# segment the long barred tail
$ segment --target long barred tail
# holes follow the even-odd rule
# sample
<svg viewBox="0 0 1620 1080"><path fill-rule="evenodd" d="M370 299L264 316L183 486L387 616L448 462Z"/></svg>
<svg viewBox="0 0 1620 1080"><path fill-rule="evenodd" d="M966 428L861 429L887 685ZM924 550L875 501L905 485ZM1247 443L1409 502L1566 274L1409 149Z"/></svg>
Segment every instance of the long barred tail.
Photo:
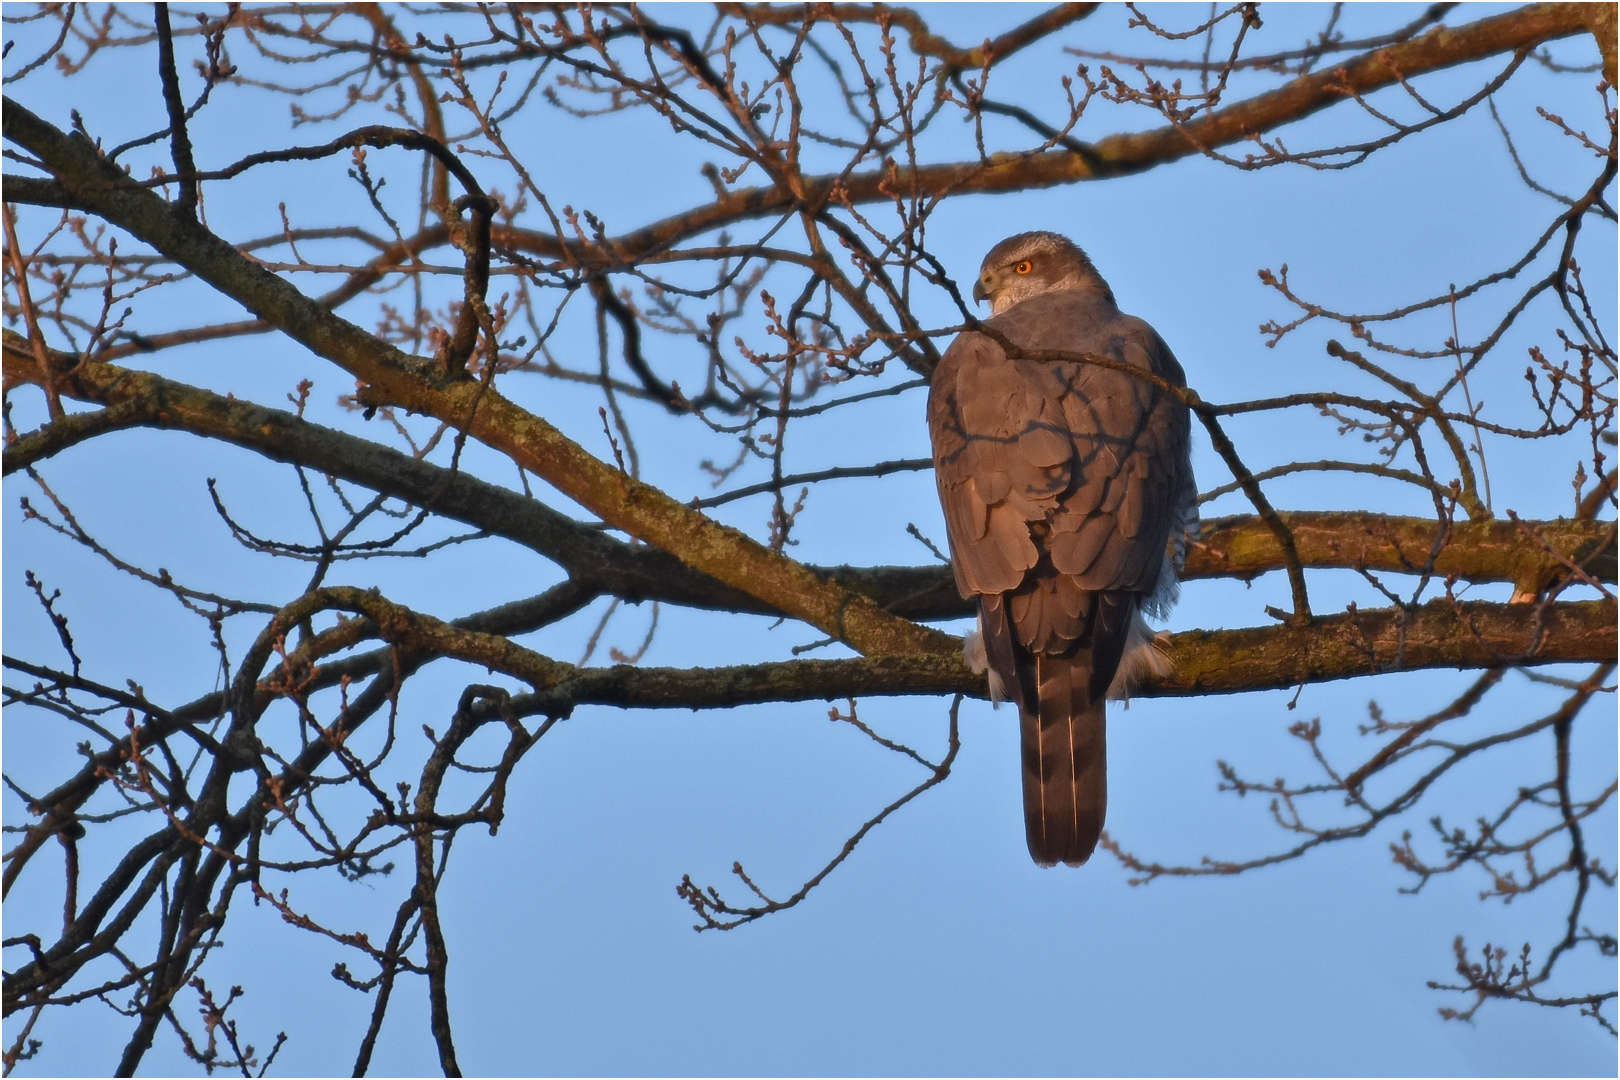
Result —
<svg viewBox="0 0 1620 1080"><path fill-rule="evenodd" d="M1043 866L1084 864L1094 850L1104 824L1107 799L1105 719L1103 695L1093 695L1091 656L1065 657L1035 655L1035 671L1039 711L1020 708L1024 802L1027 844L1033 860Z"/></svg>
<svg viewBox="0 0 1620 1080"><path fill-rule="evenodd" d="M1043 866L1084 864L1093 852L1103 828L1107 804L1105 698L1138 617L1140 596L1122 591L1089 593L1084 636L1065 654L1035 653L1016 642L1005 596L980 596L980 624L985 660L1019 707L1026 838L1033 860Z"/></svg>

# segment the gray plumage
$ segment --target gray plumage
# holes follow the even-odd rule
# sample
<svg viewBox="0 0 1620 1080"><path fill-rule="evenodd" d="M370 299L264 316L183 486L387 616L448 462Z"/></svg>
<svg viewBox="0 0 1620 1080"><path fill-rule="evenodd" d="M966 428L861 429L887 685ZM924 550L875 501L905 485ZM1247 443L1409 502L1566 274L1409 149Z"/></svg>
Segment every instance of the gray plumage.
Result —
<svg viewBox="0 0 1620 1080"><path fill-rule="evenodd" d="M1020 712L1026 833L1031 856L1042 866L1085 863L1099 838L1106 810L1105 700L1119 675L1167 669L1139 612L1163 615L1174 601L1182 540L1196 520L1196 490L1189 461L1189 413L1172 395L1127 373L1080 363L1010 358L994 338L970 330L953 341L932 377L928 411L937 481L958 589L979 604L980 638L968 644L989 668L992 697L1011 696ZM1146 322L1118 311L1112 292L1080 249L1059 234L1033 231L1005 239L985 257L973 296L991 301L989 325L1020 349L1096 355L1130 363L1181 387L1185 376L1170 349Z"/></svg>

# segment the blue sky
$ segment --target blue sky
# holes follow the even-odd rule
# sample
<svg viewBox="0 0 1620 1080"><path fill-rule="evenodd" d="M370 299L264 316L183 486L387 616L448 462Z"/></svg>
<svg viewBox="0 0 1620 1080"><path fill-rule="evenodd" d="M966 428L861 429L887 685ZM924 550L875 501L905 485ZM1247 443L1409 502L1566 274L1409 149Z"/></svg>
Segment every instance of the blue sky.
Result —
<svg viewBox="0 0 1620 1080"><path fill-rule="evenodd" d="M485 1074L1253 1074L1612 1075L1615 1040L1571 1012L1488 1005L1473 1025L1442 1022L1435 1009L1461 1003L1424 987L1451 974L1453 936L1508 945L1548 939L1568 895L1559 887L1504 906L1476 900L1488 881L1462 873L1407 896L1387 846L1438 812L1465 825L1550 769L1551 745L1477 761L1438 787L1429 803L1362 840L1243 877L1132 884L1105 854L1080 871L1042 871L1028 861L1021 834L1015 714L964 702L961 755L951 779L889 820L802 906L727 934L696 934L674 887L685 873L740 900L728 869L736 859L773 895L791 894L870 815L921 779L918 766L886 754L812 702L700 714L583 708L547 736L515 774L500 835L462 834L440 903L450 942L452 1007L463 1068ZM1032 227L1058 228L1086 248L1126 309L1151 321L1177 352L1193 385L1211 401L1364 382L1322 351L1328 330L1310 326L1268 350L1256 327L1288 311L1255 273L1287 262L1295 287L1342 310L1373 310L1434 294L1513 261L1557 211L1519 182L1484 108L1341 173L1278 168L1251 175L1196 158L1121 180L946 202L930 224L930 243L960 281L996 239ZM1309 776L1310 758L1286 726L1318 715L1343 762L1371 752L1355 731L1373 697L1392 714L1415 718L1451 699L1472 676L1439 672L1308 686L1291 712L1286 693L1139 702L1110 716L1110 832L1131 850L1162 861L1244 857L1288 846L1259 801L1216 793L1218 758L1257 778ZM296 534L302 499L288 469L189 436L135 430L71 450L41 470L95 534L127 558L280 602L296 594L307 572L235 549L208 504L206 477L249 524ZM21 581L26 568L61 590L81 652L104 682L136 678L156 700L178 703L214 688L205 628L19 515L27 479L5 481L4 626L7 653L52 662L55 636ZM240 901L209 982L243 985L242 1035L262 1048L287 1030L278 1075L347 1071L371 1002L326 974L348 954ZM659 123L639 114L570 121L536 110L532 127L510 124L556 204L591 208L620 233L702 200L709 184ZM808 562L915 563L926 558L905 525L944 540L930 475L912 472L813 493L791 554ZM446 618L540 591L558 575L533 553L490 540L431 560L353 565L352 581ZM353 379L271 338L161 353L150 361L164 375L276 405L302 376L316 380L312 418L366 433L333 403ZM111 144L163 125L150 52L108 54L71 81L43 70L7 91L59 126L73 107ZM210 189L209 222L233 240L278 231L277 201L309 226L369 213L331 162ZM1596 169L1534 114L1538 103L1597 131L1596 76L1556 76L1531 66L1496 101L1539 180L1566 192L1584 187ZM837 415L789 445L793 471L927 454L921 390ZM803 626L666 609L645 663L683 665L779 658L818 635ZM226 87L192 130L208 165L260 148L330 137L286 129L285 99ZM103 1074L117 1058L128 1021L95 1004L41 1023L40 1074ZM696 462L725 450L681 422L631 402L645 476L681 499L709 492ZM1492 456L1496 504L1533 518L1568 514L1575 447ZM302 875L286 882L300 908L380 937L407 883L398 875L359 883ZM1039 104L1071 65L1057 44L1120 42L1126 14L1110 7L997 72L991 90ZM1277 577L1189 585L1171 628L1257 625L1288 593ZM1251 467L1343 451L1327 420L1303 416L1231 424ZM1320 474L1273 484L1277 506L1423 513L1426 498ZM373 1074L435 1071L423 985L408 981L396 995ZM72 744L44 714L6 715L5 770L43 788L72 761ZM605 456L591 391L512 376L502 389ZM944 752L946 700L862 701L861 719L929 754ZM1551 342L1546 319L1528 318L1473 389L1514 416L1527 344ZM410 684L401 731L444 722L472 671L439 665ZM964 44L1015 25L1035 8L964 4L926 8L933 29ZM6 929L59 918L58 864L41 856L6 902ZM1614 775L1614 703L1594 703L1576 729L1580 775L1591 789ZM188 286L140 301L143 327L238 316ZM1558 697L1511 675L1471 733L1551 710ZM1614 327L1615 230L1591 224L1584 245L1588 286ZM1297 45L1325 17L1323 7L1267 7L1259 48ZM524 643L574 661L604 602ZM1317 611L1372 601L1351 574L1313 577ZM603 643L635 648L650 613L634 607L615 617ZM1084 139L1147 122L1097 107L1076 131ZM1347 33L1398 25L1409 13L1350 6ZM1480 81L1495 60L1420 84L1443 98ZM767 502L753 498L717 514L763 536ZM167 1032L146 1061L146 1072L189 1071ZM1612 986L1614 963L1575 962L1570 986ZM1588 839L1613 864L1616 818L1611 804ZM1194 459L1205 489L1229 479L1204 441ZM1291 146L1332 128L1343 106L1288 131ZM515 485L509 464L473 449L469 467ZM393 153L393 192L407 206L415 168ZM1597 58L1589 38L1552 47L1570 64ZM594 355L583 318L555 346ZM1476 336L1496 307L1463 308L1463 337ZM924 321L955 322L937 296L919 302ZM38 423L36 403L21 394L16 423ZM24 820L19 799L6 792L5 823ZM1609 918L1613 894L1597 898L1589 917ZM1500 9L1454 11L1453 25ZM1431 347L1450 329L1424 326ZM1230 498L1205 514L1243 510Z"/></svg>

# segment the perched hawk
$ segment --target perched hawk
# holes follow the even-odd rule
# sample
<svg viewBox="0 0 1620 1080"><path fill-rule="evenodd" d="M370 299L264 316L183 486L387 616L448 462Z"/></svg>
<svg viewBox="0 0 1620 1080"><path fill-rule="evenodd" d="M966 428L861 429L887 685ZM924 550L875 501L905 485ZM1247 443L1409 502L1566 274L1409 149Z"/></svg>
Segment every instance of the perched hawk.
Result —
<svg viewBox="0 0 1620 1080"><path fill-rule="evenodd" d="M955 339L932 376L928 410L936 477L960 594L979 603L979 632L967 639L968 662L981 672L988 665L992 697L1014 699L1020 712L1027 842L1036 863L1080 865L1090 857L1103 827L1106 805L1105 696L1121 697L1144 671L1168 672L1140 612L1163 615L1174 601L1184 536L1197 523L1196 493L1189 458L1189 415L1172 395L1128 373L1079 362L1012 358L991 335L969 331ZM1170 349L1145 321L1120 313L1109 287L1079 248L1055 232L1028 232L1001 241L985 257L973 295L990 301L993 317L985 322L1019 350L1088 354L1125 362L1181 387L1185 375Z"/></svg>

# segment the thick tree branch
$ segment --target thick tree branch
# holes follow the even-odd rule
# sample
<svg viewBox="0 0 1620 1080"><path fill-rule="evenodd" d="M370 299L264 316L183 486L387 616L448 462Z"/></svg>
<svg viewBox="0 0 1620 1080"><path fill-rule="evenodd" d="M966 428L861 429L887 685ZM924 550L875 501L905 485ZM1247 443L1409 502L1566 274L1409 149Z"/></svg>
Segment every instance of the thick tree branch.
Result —
<svg viewBox="0 0 1620 1080"><path fill-rule="evenodd" d="M856 203L889 202L895 189L934 195L1008 192L1131 175L1214 148L1241 142L1324 109L1405 79L1587 31L1596 4L1558 3L1530 5L1457 28L1437 27L1413 40L1365 53L1326 70L1298 78L1280 88L1237 103L1186 124L1109 136L1091 145L1083 156L1062 148L1037 153L992 155L988 162L959 162L910 168L901 163L897 175L884 170L803 178L804 202L820 205L839 184L839 199ZM794 207L794 194L780 187L745 189L611 240L608 248L624 260L665 248L689 237L743 220L780 214ZM523 248L550 257L561 257L564 251L554 235L524 233Z"/></svg>
<svg viewBox="0 0 1620 1080"><path fill-rule="evenodd" d="M869 655L950 651L951 638L882 611L865 598L833 584L734 529L718 524L656 489L607 466L548 423L470 378L445 376L337 316L243 255L198 223L177 213L149 191L131 187L119 169L98 157L87 139L66 135L7 98L4 103L5 135L38 156L64 183L78 190L93 211L170 257L283 332L367 383L360 396L367 405L396 405L438 417L506 455L614 525L677 556L688 565L747 592Z"/></svg>
<svg viewBox="0 0 1620 1080"><path fill-rule="evenodd" d="M1283 625L1222 630L1191 630L1161 639L1175 670L1168 677L1147 679L1135 697L1179 697L1278 689L1396 671L1605 662L1620 645L1614 601L1557 602L1541 605L1436 600L1405 613L1397 609L1356 610L1322 616L1305 628ZM663 668L626 665L586 669L551 659L496 635L468 630L410 610L363 589L332 589L310 594L286 608L281 621L289 624L318 610L338 609L364 614L369 621L357 631L361 638L380 638L411 653L458 659L527 682L536 692L511 698L518 715L566 715L581 704L631 708L714 708L773 702L950 693L987 697L984 677L968 670L957 655L789 661L713 668ZM165 715L141 738L156 739L175 729L181 717L204 714L210 697ZM66 687L90 686L77 676L9 659L7 665ZM42 802L59 801L70 793L60 790Z"/></svg>
<svg viewBox="0 0 1620 1080"><path fill-rule="evenodd" d="M556 512L532 498L275 409L233 399L150 373L89 361L56 381L63 396L106 406L102 412L76 413L27 434L4 450L4 474L36 463L85 438L132 425L172 429L229 442L274 460L298 464L351 481L524 545L561 565L575 581L631 601L654 600L710 609L776 614L776 609L691 569L660 550L633 547ZM1304 566L1399 573L1423 571L1438 528L1435 520L1352 511L1282 513ZM1511 521L1455 522L1431 569L1435 575L1474 582L1511 582L1533 592L1565 565ZM922 567L810 568L891 612L915 620L971 615L946 566ZM1188 553L1184 579L1232 577L1250 579L1285 566L1271 529L1251 515L1207 521L1199 542ZM1526 524L1605 584L1617 581L1611 522L1549 521ZM5 330L3 355L6 383L37 382L41 377L25 340ZM53 350L51 360L64 373L75 368L73 356Z"/></svg>
<svg viewBox="0 0 1620 1080"><path fill-rule="evenodd" d="M1318 616L1310 627L1279 626L1170 634L1166 651L1176 668L1169 678L1148 681L1136 697L1179 697L1285 688L1393 671L1610 660L1620 644L1613 602L1555 603L1538 613L1536 606L1472 602L1455 607L1443 599L1414 609L1409 619L1393 608ZM708 669L662 669L625 666L584 669L546 693L513 696L512 707L521 714L559 714L583 704L644 708L690 708L798 700L833 700L849 697L960 693L981 698L987 696L983 675L975 675L954 658L896 657L798 661Z"/></svg>

